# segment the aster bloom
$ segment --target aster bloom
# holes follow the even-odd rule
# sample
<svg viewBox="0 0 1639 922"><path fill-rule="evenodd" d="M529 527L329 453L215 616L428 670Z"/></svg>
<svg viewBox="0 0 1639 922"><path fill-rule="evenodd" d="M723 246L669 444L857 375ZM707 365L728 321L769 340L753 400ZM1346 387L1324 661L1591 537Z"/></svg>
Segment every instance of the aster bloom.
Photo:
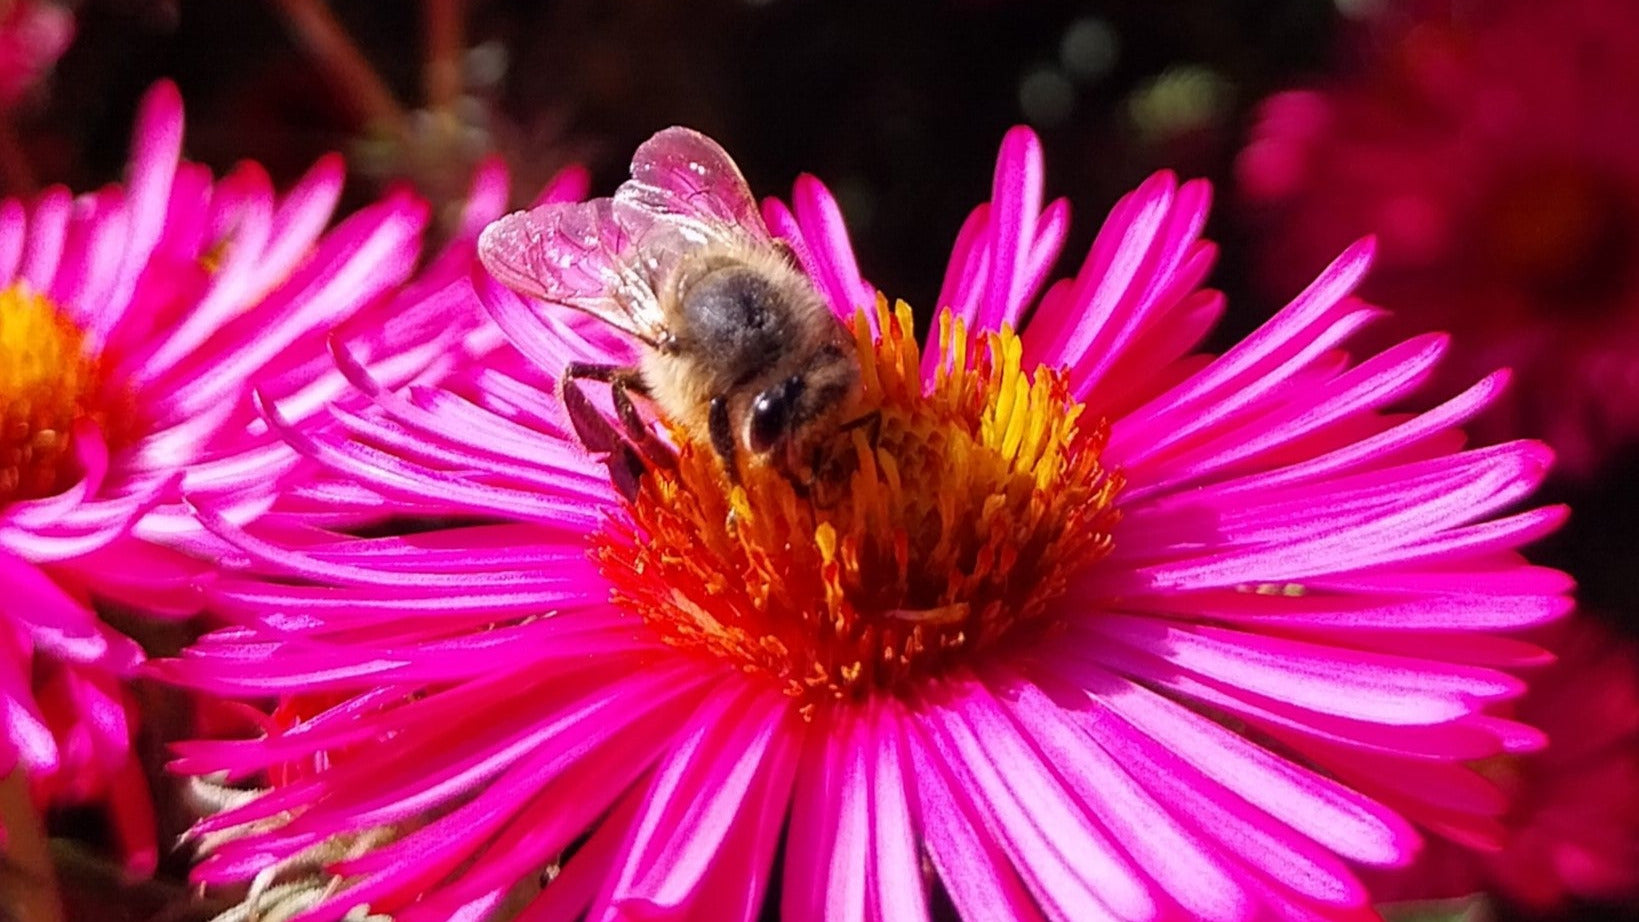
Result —
<svg viewBox="0 0 1639 922"><path fill-rule="evenodd" d="M63 6L43 0L11 0L0 7L0 111L12 108L36 86L70 45L75 31L73 14Z"/></svg>
<svg viewBox="0 0 1639 922"><path fill-rule="evenodd" d="M1520 382L1477 423L1486 435L1538 437L1550 442L1569 473L1590 474L1610 451L1632 443L1639 432L1639 233L1639 126L1610 114L1639 100L1639 71L1631 52L1639 38L1639 8L1619 0L1581 0L1549 6L1510 0L1476 5L1424 2L1398 5L1368 37L1366 68L1329 86L1285 92L1268 99L1237 166L1242 195L1263 220L1258 233L1267 281L1277 288L1322 264L1345 242L1367 229L1380 235L1380 265L1365 293L1397 308L1396 320L1382 331L1391 338L1431 329L1451 331L1457 343L1440 383L1453 387L1502 364L1513 368Z"/></svg>
<svg viewBox="0 0 1639 922"><path fill-rule="evenodd" d="M1545 750L1520 757L1497 757L1477 767L1510 793L1511 807L1502 819L1507 832L1498 849L1479 851L1436 840L1411 868L1372 880L1373 893L1382 899L1417 900L1492 891L1539 914L1561 909L1572 899L1614 902L1639 898L1639 647L1585 615L1551 627L1542 641L1557 655L1552 666L1532 676L1531 689L1512 708L1514 715L1543 729L1551 741Z"/></svg>
<svg viewBox="0 0 1639 922"><path fill-rule="evenodd" d="M194 583L209 573L203 556L223 547L186 512L185 498L238 523L256 518L292 487L306 463L259 420L251 391L303 425L346 385L329 356L330 339L346 343L382 379L398 383L435 366L457 345L482 336L480 314L452 312L448 289L466 282L475 232L505 205L505 177L491 168L475 188L467 234L410 285L404 284L419 261L425 207L407 193L396 193L345 218L327 232L344 177L339 158L323 159L287 193L277 197L264 170L248 162L218 181L204 167L180 160L184 114L175 87L160 83L141 104L128 184L76 197L57 187L30 203L0 203L0 580L7 590L0 598L0 770L22 765L40 805L109 800L126 859L139 869L153 865L155 846L148 796L130 748L136 713L121 684L142 661L139 647L101 622L93 603L162 616L195 613L202 602Z"/></svg>
<svg viewBox="0 0 1639 922"><path fill-rule="evenodd" d="M1421 415L1384 411L1429 376L1446 338L1425 334L1355 363L1340 344L1379 312L1351 295L1372 256L1369 242L1351 247L1269 323L1220 357L1192 353L1224 306L1202 283L1215 252L1201 237L1209 188L1158 174L1117 204L1075 276L1047 283L1069 224L1065 202L1042 203L1043 162L1035 136L1017 128L1003 142L992 196L959 231L929 342L916 343L908 306L889 307L861 276L835 201L811 176L762 213L852 332L873 422L840 430L811 485L752 462L733 484L713 448L674 424L675 464L652 464L629 503L575 437L554 392L479 367L460 388L387 389L344 360L344 370L378 414L304 432L272 413L269 420L305 454L415 512L460 516L387 537L361 537L288 519L244 529L206 511L205 524L240 549L244 573L211 586L212 607L233 621L163 666L170 677L225 696L282 696L281 715L256 737L182 745L176 769L246 779L264 792L198 824L213 846L196 879L225 884L316 863L335 878L301 919L337 919L359 904L402 921L476 919L546 881L517 919L754 918L776 890L781 918L927 919L947 901L963 919L1355 918L1371 914L1353 866L1401 866L1419 849L1417 824L1476 842L1499 836L1504 795L1468 764L1541 744L1535 730L1487 712L1524 688L1505 668L1535 661L1541 650L1498 634L1563 614L1567 577L1523 562L1516 548L1557 526L1561 508L1514 509L1546 473L1550 451L1528 441L1464 450L1460 427L1501 391L1501 372ZM632 345L606 328L479 278L476 294L517 349L554 381L570 362L626 362Z"/></svg>

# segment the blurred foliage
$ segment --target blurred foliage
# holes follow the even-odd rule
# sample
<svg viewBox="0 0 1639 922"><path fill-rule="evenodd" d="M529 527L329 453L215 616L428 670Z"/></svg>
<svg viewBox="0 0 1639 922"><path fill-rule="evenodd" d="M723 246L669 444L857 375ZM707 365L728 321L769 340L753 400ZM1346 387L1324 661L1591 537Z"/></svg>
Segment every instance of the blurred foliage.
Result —
<svg viewBox="0 0 1639 922"><path fill-rule="evenodd" d="M1049 193L1070 195L1080 217L1071 251L1087 245L1101 210L1156 167L1225 180L1248 107L1266 92L1312 75L1327 62L1339 16L1326 0L1279 0L1226 4L1202 0L1019 3L1000 0L907 0L897 3L746 0L468 0L461 118L479 129L470 140L502 148L518 172L522 197L566 161L586 161L603 189L620 180L631 148L661 126L684 122L716 136L732 151L759 193L783 191L799 171L814 172L838 190L871 279L920 306L934 296L950 241L967 210L986 195L995 148L1008 125L1030 121L1041 132L1049 160ZM352 152L356 169L414 159L387 155L366 110L301 48L282 9L304 5L285 0L84 1L79 39L60 64L52 97L23 125L42 177L82 188L117 177L136 100L152 79L177 79L189 107L191 155L221 170L240 158L255 158L286 183L326 150ZM419 5L405 0L333 0L330 9L401 107L410 112L425 106L425 28ZM453 156L416 177L434 193L459 194L468 164ZM351 186L359 201L377 191L373 182ZM1234 286L1234 258L1219 283ZM1234 326L1244 330L1267 305Z"/></svg>

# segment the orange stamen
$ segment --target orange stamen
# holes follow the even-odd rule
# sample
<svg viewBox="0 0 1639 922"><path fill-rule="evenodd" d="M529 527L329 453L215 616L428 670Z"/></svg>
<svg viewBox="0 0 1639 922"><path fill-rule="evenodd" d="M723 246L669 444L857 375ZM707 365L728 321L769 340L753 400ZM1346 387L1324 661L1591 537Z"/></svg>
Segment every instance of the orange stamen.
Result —
<svg viewBox="0 0 1639 922"><path fill-rule="evenodd" d="M46 497L68 487L79 473L73 462L71 436L77 423L88 418L102 424L103 377L97 360L84 354L82 331L47 299L19 283L0 290L0 508L12 501Z"/></svg>
<svg viewBox="0 0 1639 922"><path fill-rule="evenodd" d="M619 604L637 613L667 644L723 660L748 673L765 676L807 707L880 693L903 694L917 681L965 665L999 647L1037 637L1056 623L1051 602L1063 592L1070 574L1109 553L1121 478L1099 464L1107 424L1087 421L1057 370L1022 371L1020 339L1007 329L972 342L960 322L940 317L941 363L932 386L925 387L909 309L901 303L891 315L884 300L877 306L882 337L874 343L861 316L854 323L864 382L862 413L879 413L880 425L847 427L823 452L812 484L799 487L771 466L744 464L741 486L731 487L714 452L678 431L679 465L647 475L628 518L609 523L595 551Z"/></svg>

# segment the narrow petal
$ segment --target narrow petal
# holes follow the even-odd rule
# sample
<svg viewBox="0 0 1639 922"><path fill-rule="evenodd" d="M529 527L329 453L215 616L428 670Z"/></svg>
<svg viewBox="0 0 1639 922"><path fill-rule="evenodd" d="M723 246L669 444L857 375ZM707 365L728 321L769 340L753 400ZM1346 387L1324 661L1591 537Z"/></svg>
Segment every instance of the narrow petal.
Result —
<svg viewBox="0 0 1639 922"><path fill-rule="evenodd" d="M775 840L764 826L757 850L728 852L723 851L735 828L760 819L752 813L764 784L789 791L795 764L790 710L777 696L737 696L725 693L694 714L666 760L659 765L629 837L616 862L617 871L590 918L620 919L631 907L647 912L674 912L697 901L704 880L714 872L743 882L739 894L720 892L711 909L723 920L756 918Z"/></svg>
<svg viewBox="0 0 1639 922"><path fill-rule="evenodd" d="M836 722L824 733L810 734L794 792L782 902L782 916L798 922L865 922L870 843L869 784L864 749L865 726L846 712L832 716Z"/></svg>
<svg viewBox="0 0 1639 922"><path fill-rule="evenodd" d="M974 805L1048 915L1060 919L1079 919L1093 905L1127 922L1155 919L1158 910L1144 879L1089 818L1011 723L998 720L992 708L955 703L928 715L932 740L952 773L981 797ZM989 696L989 690L970 686L966 695Z"/></svg>
<svg viewBox="0 0 1639 922"><path fill-rule="evenodd" d="M908 720L905 729L905 749L909 756L916 789L916 810L928 857L962 919L977 922L1039 922L1045 918L1003 850L989 834L964 793L963 780L953 775L940 754ZM1102 920L1112 918L1096 904L1087 904L1084 918Z"/></svg>

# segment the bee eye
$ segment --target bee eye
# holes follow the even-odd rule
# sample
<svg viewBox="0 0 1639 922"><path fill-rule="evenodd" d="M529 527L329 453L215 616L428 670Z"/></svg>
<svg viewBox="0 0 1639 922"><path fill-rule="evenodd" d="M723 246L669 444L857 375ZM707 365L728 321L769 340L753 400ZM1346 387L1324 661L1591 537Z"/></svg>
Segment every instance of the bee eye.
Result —
<svg viewBox="0 0 1639 922"><path fill-rule="evenodd" d="M754 452L765 453L781 440L788 430L794 405L804 387L802 379L795 376L762 392L755 399L752 404L748 437L750 447Z"/></svg>

